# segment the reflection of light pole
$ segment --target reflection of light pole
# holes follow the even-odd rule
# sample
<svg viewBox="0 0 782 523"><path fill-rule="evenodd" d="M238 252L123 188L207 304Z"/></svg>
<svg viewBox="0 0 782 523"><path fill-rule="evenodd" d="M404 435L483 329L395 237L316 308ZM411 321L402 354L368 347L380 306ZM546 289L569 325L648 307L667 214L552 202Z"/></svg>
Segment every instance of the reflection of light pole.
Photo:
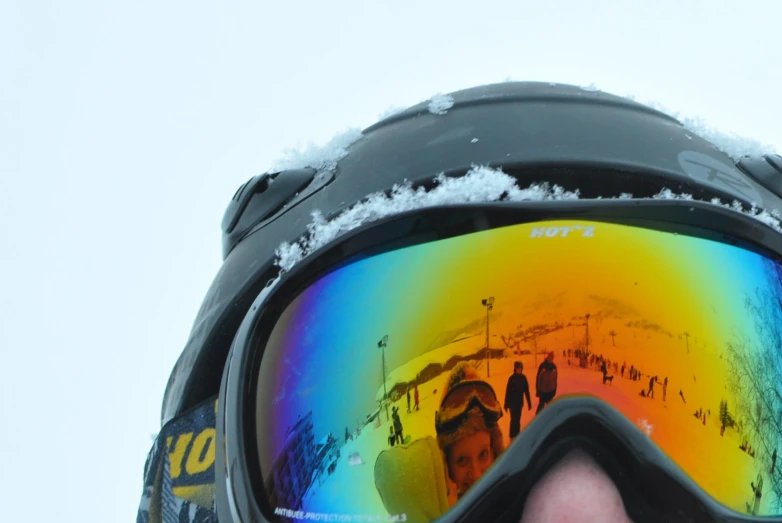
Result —
<svg viewBox="0 0 782 523"><path fill-rule="evenodd" d="M490 377L489 356L489 311L493 310L494 297L490 297L487 299L483 299L481 304L487 308L486 329L486 350L487 372L487 377Z"/></svg>
<svg viewBox="0 0 782 523"><path fill-rule="evenodd" d="M388 398L386 386L386 374L385 355L384 355L387 344L388 339L388 335L385 335L378 343L378 347L381 348L382 369L383 375L384 397L384 403L387 416L387 419L389 419L388 410L388 405L387 398Z"/></svg>
<svg viewBox="0 0 782 523"><path fill-rule="evenodd" d="M588 322L591 315L588 312L585 316L586 320L586 352L587 358L589 355L589 326Z"/></svg>

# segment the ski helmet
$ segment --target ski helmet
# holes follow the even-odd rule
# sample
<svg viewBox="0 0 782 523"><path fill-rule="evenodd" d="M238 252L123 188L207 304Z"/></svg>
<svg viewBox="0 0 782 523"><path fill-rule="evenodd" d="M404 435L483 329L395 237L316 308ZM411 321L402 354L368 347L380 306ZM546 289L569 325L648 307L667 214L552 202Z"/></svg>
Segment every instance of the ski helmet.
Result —
<svg viewBox="0 0 782 523"><path fill-rule="evenodd" d="M224 262L203 302L186 345L170 377L161 410L164 423L219 392L221 408L217 467L218 511L222 517L260 517L251 507L251 487L237 485L254 482L235 470L226 450L235 444L225 438L225 432L245 430L225 418L246 407L237 404L240 386L230 381L231 349L238 335L249 335L248 313L263 301L258 298L280 274L280 246L307 238L315 212L326 222L339 216L374 194L388 195L401 186L426 193L446 181L463 177L477 166L497 170L512 178L518 187L549 184L599 206L600 200L653 198L666 190L689 195L693 200L735 202L735 208L782 208L782 160L779 156L733 157L671 116L634 101L595 90L568 85L532 82L510 82L459 91L433 101L423 102L391 116L362 131L331 161L260 174L241 186L230 201L222 223ZM631 437L616 443L623 458L640 460L645 447ZM689 498L676 490L679 478L660 490L683 507ZM508 208L509 202L502 197L484 203L486 207ZM586 400L587 408L597 412L604 407ZM701 499L695 511L704 514ZM778 239L766 239L776 246Z"/></svg>

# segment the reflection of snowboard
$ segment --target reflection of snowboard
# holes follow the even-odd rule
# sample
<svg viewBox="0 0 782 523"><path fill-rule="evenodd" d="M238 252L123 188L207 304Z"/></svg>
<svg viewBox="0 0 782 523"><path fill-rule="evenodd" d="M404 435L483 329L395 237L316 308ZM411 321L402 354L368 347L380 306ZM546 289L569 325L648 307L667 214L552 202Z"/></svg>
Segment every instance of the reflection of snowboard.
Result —
<svg viewBox="0 0 782 523"><path fill-rule="evenodd" d="M353 467L358 466L365 464L364 460L363 460L358 452L351 452L349 455L348 461L348 465Z"/></svg>
<svg viewBox="0 0 782 523"><path fill-rule="evenodd" d="M403 444L406 445L410 443L411 441L411 437L410 435L406 435L403 440Z"/></svg>

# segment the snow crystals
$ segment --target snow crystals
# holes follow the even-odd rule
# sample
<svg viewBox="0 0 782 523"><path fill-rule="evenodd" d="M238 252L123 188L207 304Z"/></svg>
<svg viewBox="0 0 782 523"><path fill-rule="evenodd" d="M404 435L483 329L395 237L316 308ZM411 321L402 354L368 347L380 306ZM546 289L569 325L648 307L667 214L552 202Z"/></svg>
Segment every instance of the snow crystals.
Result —
<svg viewBox="0 0 782 523"><path fill-rule="evenodd" d="M270 172L275 172L296 169L313 168L319 170L334 170L338 161L348 155L347 148L361 138L363 132L358 128L351 128L336 136L323 146L319 146L311 143L304 148L294 149L288 149L284 152L284 156L273 165Z"/></svg>
<svg viewBox="0 0 782 523"><path fill-rule="evenodd" d="M365 464L365 462L358 452L351 452L349 455L348 461L348 465L352 467L360 466Z"/></svg>
<svg viewBox="0 0 782 523"><path fill-rule="evenodd" d="M454 106L454 99L450 95L438 93L431 97L430 102L428 106L429 112L436 115L442 115L446 114L448 109Z"/></svg>
<svg viewBox="0 0 782 523"><path fill-rule="evenodd" d="M702 118L683 115L679 112L671 110L656 102L647 102L646 105L675 118L690 132L712 143L716 149L727 155L736 162L746 156L761 156L775 152L773 147L748 138L731 133L726 133L706 124Z"/></svg>
<svg viewBox="0 0 782 523"><path fill-rule="evenodd" d="M779 211L775 209L771 211L762 210L754 203L747 209L737 200L732 201L730 204L723 202L718 198L712 198L708 203L721 206L742 213L755 219L774 229L778 232L782 233L782 216ZM652 198L662 200L693 200L692 195L685 193L677 194L666 188Z"/></svg>
<svg viewBox="0 0 782 523"><path fill-rule="evenodd" d="M390 106L378 116L378 121L382 121L386 119L401 113L406 110L406 107L396 106Z"/></svg>
<svg viewBox="0 0 782 523"><path fill-rule="evenodd" d="M416 209L450 204L504 201L532 201L578 199L578 193L566 191L558 186L551 187L547 184L536 184L524 189L517 187L515 179L499 170L485 167L473 167L464 177L449 178L441 174L435 178L436 186L428 192L422 186L414 190L410 183L398 184L393 187L389 195L382 193L375 193L328 221L320 212L313 212L306 237L295 243L284 243L277 250L277 263L285 272L307 255L345 233L360 226L389 216Z"/></svg>
<svg viewBox="0 0 782 523"><path fill-rule="evenodd" d="M643 418L645 419L638 419L637 424L640 429L644 432L645 432L647 436L651 436L653 429L653 425L649 423L647 419Z"/></svg>
<svg viewBox="0 0 782 523"><path fill-rule="evenodd" d="M634 94L625 94L624 98L641 103L678 120L690 132L712 143L716 149L737 161L745 156L761 156L775 153L774 147L754 140L731 133L727 133L710 126L700 117L687 116L681 112L673 110L656 101L639 102ZM582 90L594 92L601 90L592 82L587 86L579 86ZM688 134L687 139L693 139Z"/></svg>
<svg viewBox="0 0 782 523"><path fill-rule="evenodd" d="M499 170L486 167L474 167L464 176L456 178L439 175L435 178L436 186L428 191L421 187L414 189L410 183L396 184L388 194L380 193L370 194L367 198L330 219L318 211L312 212L312 221L308 226L306 236L294 243L283 243L276 251L278 265L283 272L289 270L304 257L351 230L386 217L417 209L451 204L470 203L482 203L500 201L542 201L579 199L579 191L570 192L556 185L534 184L522 189L516 184L516 179ZM746 211L738 200L728 204L716 198L706 202L731 209L754 218L782 233L779 212L775 210L770 212L762 210L753 205ZM678 194L666 188L651 198L658 200L694 200L691 194ZM622 193L617 199L632 199L632 194Z"/></svg>

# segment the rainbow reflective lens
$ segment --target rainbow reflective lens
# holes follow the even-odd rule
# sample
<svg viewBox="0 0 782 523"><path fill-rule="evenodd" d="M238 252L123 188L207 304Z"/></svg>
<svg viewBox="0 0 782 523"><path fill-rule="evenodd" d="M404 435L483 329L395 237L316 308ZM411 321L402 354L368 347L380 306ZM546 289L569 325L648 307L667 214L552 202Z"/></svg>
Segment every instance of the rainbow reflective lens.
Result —
<svg viewBox="0 0 782 523"><path fill-rule="evenodd" d="M514 225L395 250L350 263L320 278L295 298L284 311L266 342L258 380L256 421L260 467L273 510L288 518L333 521L432 521L474 485L509 444L517 422L522 433L550 403L585 394L604 400L625 415L709 495L735 511L760 515L782 514L782 475L776 455L782 446L782 266L756 253L714 241L624 225L567 220ZM434 424L443 399L454 386L463 389L448 405L448 419L461 419L459 428L439 435ZM493 389L504 413L498 420L486 390ZM464 392L473 381L475 394Z"/></svg>

